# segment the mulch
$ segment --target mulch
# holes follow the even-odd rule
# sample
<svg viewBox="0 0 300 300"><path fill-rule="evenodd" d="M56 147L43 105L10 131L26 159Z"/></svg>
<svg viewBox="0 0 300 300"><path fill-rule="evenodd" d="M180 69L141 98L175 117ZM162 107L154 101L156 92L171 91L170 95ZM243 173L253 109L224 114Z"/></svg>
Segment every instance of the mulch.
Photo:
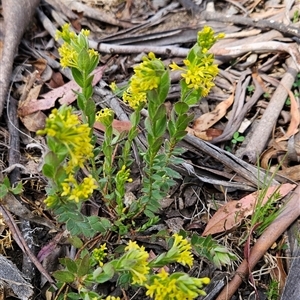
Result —
<svg viewBox="0 0 300 300"><path fill-rule="evenodd" d="M299 105L300 93L300 54L299 50L300 28L300 4L295 1L204 1L180 0L176 1L94 0L71 1L65 0L6 0L0 8L0 183L7 174L11 183L23 182L24 190L20 197L8 193L0 202L0 259L3 269L0 273L0 300L13 295L19 299L29 299L26 282L34 286L34 299L46 299L46 289L53 280L50 275L59 268L58 258L66 256L70 248L51 213L45 210L43 203L46 183L41 172L44 140L34 133L43 127L50 110L65 103L71 104L75 99L69 70L60 68L55 31L68 21L76 31L86 28L90 30L90 46L101 53L101 61L93 97L98 109L109 107L116 112L116 128L128 126L130 109L110 91L109 84L113 81L122 86L128 82L134 67L146 53L152 51L167 65L173 61L180 64L196 40L197 33L205 25L212 27L216 33L225 33L225 38L218 41L211 50L221 70L209 95L192 108L195 118L188 130L188 134L179 145L187 149L183 155L185 163L174 167L183 177L171 191L168 198L164 200L159 214L161 221L147 232L128 235L126 239L133 239L158 252L166 247L158 235L162 231L173 233L182 229L200 236L207 231L208 223L219 208L233 201L240 201L260 189L268 181L270 185L292 186L291 191L277 203L285 208L260 237L254 235L249 244L249 253L245 253L245 244L240 245L247 223L246 218L229 228L218 231L214 225L209 233L220 243L236 255L239 259L219 269L206 259L197 255L195 267L189 273L195 276L210 276L212 283L207 287L205 300L238 299L275 299L266 297L271 280L278 281L280 300L300 299L299 269L300 161ZM173 72L172 85L165 104L170 107L179 96L180 72ZM43 262L36 258L41 249L54 241L56 246L51 261ZM126 299L146 299L143 295L131 290L121 292L112 282L110 289ZM138 193L139 169L137 165L132 174L135 181L128 188L129 192ZM137 144L142 149L147 147L145 136L141 133ZM103 137L102 127L95 130L100 144ZM24 289L19 291L11 281L19 283ZM223 220L231 220L228 213ZM276 170L276 176L269 175ZM250 269L253 275L248 277Z"/></svg>

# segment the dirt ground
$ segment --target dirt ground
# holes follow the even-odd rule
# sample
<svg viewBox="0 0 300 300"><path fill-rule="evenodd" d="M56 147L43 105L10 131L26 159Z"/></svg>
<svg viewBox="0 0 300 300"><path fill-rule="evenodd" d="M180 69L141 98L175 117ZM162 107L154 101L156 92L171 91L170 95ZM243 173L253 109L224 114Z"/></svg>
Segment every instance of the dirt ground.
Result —
<svg viewBox="0 0 300 300"><path fill-rule="evenodd" d="M300 300L299 270L300 160L300 54L299 50L300 30L300 2L273 0L234 1L150 0L77 0L7 0L0 3L0 239L0 299L68 299L67 292L78 292L78 282L59 286L52 273L63 268L60 259L78 257L81 251L92 250L105 242L111 255L133 240L147 249L153 258L169 249L168 239L173 233L184 232L193 243L194 262L191 269L173 264L169 266L169 272L182 271L197 278L210 277L211 283L204 288L207 295L196 299L214 300L231 299ZM190 111L194 116L187 129L188 133L178 145L184 149L181 164L169 166L181 175L161 202L156 216L160 218L145 230L137 230L149 220L143 213L125 224L129 228L124 235L110 228L94 236L78 235L82 243L80 250L76 248L65 223L45 205L49 183L42 171L46 153L46 139L36 132L45 127L45 123L52 110L66 104L78 109L74 91L78 87L72 79L70 69L60 67L58 49L60 45L54 34L68 22L77 34L83 29L89 29L89 45L101 55L92 97L97 109L110 108L115 111L114 131L125 133L131 125L129 118L132 111L108 86L114 82L121 88L127 85L135 67L147 53L152 52L167 66L174 62L181 66L189 50L196 42L197 34L205 26L211 27L216 34L224 33L225 37L218 40L210 50L219 69L210 93L191 107ZM141 194L141 182L144 172L137 149L147 151L147 142L144 121L148 114L147 107L142 112L139 134L131 151L134 162L129 170L133 183L126 183L126 196L135 199ZM114 277L104 284L95 284L94 289L99 295L120 297L120 299L148 299L143 288L119 284L118 278ZM87 217L94 216L108 219L117 227L116 216L106 205L97 191L80 211ZM171 72L171 85L165 104L168 118L175 102L180 98L180 71ZM104 128L94 125L97 146L103 144ZM274 216L261 232L259 226L270 216ZM121 145L113 154L121 156L123 149ZM79 176L83 177L86 171L83 167ZM263 219L254 219L261 212ZM104 158L100 155L101 164Z"/></svg>

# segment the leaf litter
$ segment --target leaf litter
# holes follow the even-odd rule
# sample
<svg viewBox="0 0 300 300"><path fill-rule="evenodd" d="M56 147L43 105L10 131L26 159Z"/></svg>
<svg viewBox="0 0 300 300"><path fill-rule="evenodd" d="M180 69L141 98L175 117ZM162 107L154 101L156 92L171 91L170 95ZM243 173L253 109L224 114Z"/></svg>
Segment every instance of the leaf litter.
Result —
<svg viewBox="0 0 300 300"><path fill-rule="evenodd" d="M281 168L273 180L268 192L279 186L280 193L283 197L290 192L283 202L286 207L265 233L271 232L268 244L264 244L264 250L259 249L263 234L252 246L247 257L235 271L241 270L247 275L252 268L264 270L264 264L260 259L264 256L288 255L280 249L270 250L271 244L279 241L294 249L281 234L299 217L299 187L292 191L300 181L299 120L299 86L294 84L300 71L299 36L299 3L292 1L287 5L262 1L232 3L227 1L197 4L188 0L171 3L164 1L157 6L138 1L46 1L44 6L40 5L31 30L24 31L37 2L31 2L27 10L20 12L19 1L9 0L3 5L4 17L14 19L13 26L0 36L14 36L12 43L2 38L2 60L7 59L2 66L1 91L5 94L8 84L12 83L11 96L19 100L25 92L20 92L20 87L25 86L34 70L38 70L38 75L28 91L24 100L19 102L18 113L23 126L27 128L29 137L22 136L22 144L30 143L35 137L33 133L43 125L44 120L50 109L64 103L69 104L75 100L76 85L69 79L68 74L57 66L57 50L53 38L56 29L68 20L78 30L86 26L92 33L90 44L102 53L101 64L95 80L95 91L100 81L126 83L133 67L140 59L143 51L151 51L161 55L164 62L179 61L186 55L187 49L195 39L197 31L202 28L203 20L217 32L225 32L226 38L216 43L212 50L221 69L211 94L194 107L194 124L189 130L194 136L185 138L183 145L187 150L183 157L186 162L179 171L184 178L171 192L160 215L162 221L158 228L151 228L150 240L135 232L135 238L154 250L163 248L156 237L163 230L175 232L182 228L198 235L216 234L219 243L225 245L239 256L244 256L237 240L244 228L240 224L251 214L260 182L257 177L260 170L254 166L259 155L264 169L271 169L281 162ZM23 196L31 209L45 219L45 224L52 222L56 225L52 217L44 214L42 202L44 195L43 185L39 178L27 178L23 176L25 187ZM108 91L103 88L94 98L99 107L109 106L114 109L119 120L114 120L114 127L119 133L130 128L127 108ZM239 290L240 281L235 278L221 291L224 282L210 272L213 284L222 283L214 297L207 289L208 299L224 299L224 290L233 294L242 293L245 299L252 291L251 284ZM38 248L50 252L46 245L51 243L51 250L60 247L56 241L61 236L44 228L44 240L38 242ZM244 132L245 140L234 147L230 141L246 118L250 120L250 125ZM23 148L20 163L25 165L32 160L31 153L41 162L42 154L40 150L28 150ZM6 154L9 145L6 125L1 123L1 148ZM169 96L170 104L178 95L178 79L174 78ZM285 288L282 299L287 299L289 287L294 284L299 290L299 285L280 279ZM6 100L8 109L12 102L0 93L0 116ZM283 111L289 116L289 121L282 126L277 120ZM21 40L31 43L31 50L21 44L15 57L12 55ZM265 111L259 107L258 101L263 99L268 102ZM59 266L56 262L58 257L54 255L51 262L46 265L47 270L50 265ZM1 165L10 166L3 155ZM206 272L211 263L205 263L202 272ZM98 124L94 128L100 130L99 138L104 129ZM211 209L216 204L221 207L215 212ZM265 288L262 284L256 283L259 291ZM136 192L140 186L136 183L132 191ZM263 277L266 286L271 277ZM292 216L290 220L286 220L288 210ZM11 65L16 73L11 77ZM17 66L21 66L22 71L17 74ZM141 145L146 142L141 133ZM43 58L42 64L33 60ZM253 92L248 89L252 84L255 88ZM33 224L42 224L32 218ZM285 103L289 95L291 104ZM292 268L285 268L287 272L293 272ZM198 264L203 266L200 255ZM279 279L275 272L272 278ZM136 181L139 172L137 166ZM58 252L58 256L66 251Z"/></svg>

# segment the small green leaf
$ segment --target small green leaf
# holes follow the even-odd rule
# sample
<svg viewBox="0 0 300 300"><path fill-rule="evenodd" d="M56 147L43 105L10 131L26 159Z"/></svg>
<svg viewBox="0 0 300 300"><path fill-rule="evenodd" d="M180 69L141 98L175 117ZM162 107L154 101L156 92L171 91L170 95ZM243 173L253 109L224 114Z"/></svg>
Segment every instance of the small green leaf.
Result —
<svg viewBox="0 0 300 300"><path fill-rule="evenodd" d="M81 71L76 68L71 68L71 70L72 76L77 84L81 87L85 86L84 85L83 79Z"/></svg>
<svg viewBox="0 0 300 300"><path fill-rule="evenodd" d="M9 191L7 187L3 184L0 184L0 198L1 200L7 195Z"/></svg>
<svg viewBox="0 0 300 300"><path fill-rule="evenodd" d="M93 276L96 282L99 283L103 283L111 279L114 275L114 270L113 266L109 263L106 264L105 263L102 269L102 273L99 274L99 268L94 271Z"/></svg>
<svg viewBox="0 0 300 300"><path fill-rule="evenodd" d="M69 271L65 270L58 270L60 271L55 271L53 274L54 278L61 282L68 283L70 283L74 281L75 279L75 275Z"/></svg>
<svg viewBox="0 0 300 300"><path fill-rule="evenodd" d="M53 165L47 164L45 163L42 168L42 171L45 176L49 178L54 178L55 171L56 171Z"/></svg>
<svg viewBox="0 0 300 300"><path fill-rule="evenodd" d="M9 178L6 176L5 176L3 180L3 183L2 184L4 185L9 189L11 186Z"/></svg>
<svg viewBox="0 0 300 300"><path fill-rule="evenodd" d="M67 258L61 258L60 261L68 270L69 271L74 274L78 273L77 272L77 266L76 262L71 259L66 257Z"/></svg>
<svg viewBox="0 0 300 300"><path fill-rule="evenodd" d="M165 100L168 94L170 86L170 82L169 71L165 71L162 75L160 81L161 79L160 84L158 88L158 98L159 103L164 103Z"/></svg>
<svg viewBox="0 0 300 300"><path fill-rule="evenodd" d="M167 117L166 114L163 118L159 119L155 119L153 122L153 135L156 137L160 137L166 132L167 122Z"/></svg>
<svg viewBox="0 0 300 300"><path fill-rule="evenodd" d="M83 111L85 111L86 101L86 99L83 94L79 93L77 96L77 104L79 108Z"/></svg>
<svg viewBox="0 0 300 300"><path fill-rule="evenodd" d="M21 194L23 191L23 186L21 182L19 182L16 186L11 188L10 191L15 195Z"/></svg>
<svg viewBox="0 0 300 300"><path fill-rule="evenodd" d="M80 264L78 265L78 269L77 274L80 278L81 277L87 274L88 274L90 266L89 263L90 258L89 254L86 254L81 260Z"/></svg>
<svg viewBox="0 0 300 300"><path fill-rule="evenodd" d="M83 243L80 238L76 236L71 236L73 237L69 237L68 241L76 248L79 249L83 246Z"/></svg>
<svg viewBox="0 0 300 300"><path fill-rule="evenodd" d="M176 104L175 102L174 108L175 112L179 115L183 114L188 112L189 108L189 104L188 106L185 102L177 102Z"/></svg>
<svg viewBox="0 0 300 300"><path fill-rule="evenodd" d="M79 54L78 57L78 69L84 71L86 73L90 63L90 58L87 49L85 49L83 48ZM84 84L85 86L85 81Z"/></svg>

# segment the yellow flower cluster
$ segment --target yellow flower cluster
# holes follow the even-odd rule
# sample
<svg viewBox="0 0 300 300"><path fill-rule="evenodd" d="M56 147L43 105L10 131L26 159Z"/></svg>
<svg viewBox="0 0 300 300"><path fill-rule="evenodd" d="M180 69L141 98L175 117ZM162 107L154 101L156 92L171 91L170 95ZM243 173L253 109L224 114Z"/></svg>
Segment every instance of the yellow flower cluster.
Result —
<svg viewBox="0 0 300 300"><path fill-rule="evenodd" d="M223 33L219 33L219 34L215 36L212 28L208 26L204 26L203 30L198 32L197 37L197 42L199 46L201 49L202 53L206 53L215 43L216 41L225 37L225 34Z"/></svg>
<svg viewBox="0 0 300 300"><path fill-rule="evenodd" d="M150 269L148 265L149 253L145 250L144 246L140 246L135 242L129 241L128 245L126 246L125 251L126 251L124 256L122 259L123 263L122 266L124 270L129 271L132 277L132 284L139 284L141 285L145 283L147 279L146 275L148 275Z"/></svg>
<svg viewBox="0 0 300 300"><path fill-rule="evenodd" d="M130 179L130 170L125 168L127 167L124 164L121 169L118 172L116 176L118 182L122 182L123 185L126 182L131 182L133 181L131 177Z"/></svg>
<svg viewBox="0 0 300 300"><path fill-rule="evenodd" d="M61 38L65 41L58 50L61 58L60 63L63 68L67 67L76 68L83 68L79 60L79 57L83 50L86 50L87 56L84 63L88 65L93 62L98 62L99 57L99 53L93 49L89 49L87 36L88 37L91 31L84 29L77 35L72 31L70 29L70 24L64 24L62 27L62 31L57 31L55 37L57 40Z"/></svg>
<svg viewBox="0 0 300 300"><path fill-rule="evenodd" d="M121 300L120 297L108 296L104 299L107 300Z"/></svg>
<svg viewBox="0 0 300 300"><path fill-rule="evenodd" d="M200 92L200 97L204 97L207 96L210 90L214 85L213 81L215 77L218 73L218 68L216 64L214 64L214 55L207 53L207 52L216 41L225 35L221 34L214 36L214 32L209 26L205 26L203 30L200 32L198 34L197 44L192 48L187 58L188 59L183 60L185 67L180 67L175 63L170 64L170 68L173 70L178 70L183 71L181 75L184 79L186 83L188 88L196 90Z"/></svg>
<svg viewBox="0 0 300 300"><path fill-rule="evenodd" d="M78 184L76 179L75 179L73 174L69 174L69 177L61 184L63 191L60 196L68 196L69 201L70 200L74 200L77 204L80 200L83 200L89 198L90 196L97 187L96 183L93 177L90 174L89 176L84 178L82 182Z"/></svg>
<svg viewBox="0 0 300 300"><path fill-rule="evenodd" d="M187 274L183 273L175 273L170 275L162 268L159 274L153 276L151 284L145 286L147 289L146 295L157 300L164 300L168 299L173 300L192 300L200 295L204 296L206 294L202 289L203 285L210 282L209 278L195 278L191 277Z"/></svg>
<svg viewBox="0 0 300 300"><path fill-rule="evenodd" d="M66 168L67 173L71 173L74 168L78 166L82 168L84 167L83 163L88 159L93 157L93 146L91 143L90 129L88 124L81 124L78 116L72 113L72 108L64 106L59 109L54 109L49 116L46 121L45 129L38 132L40 134L45 134L53 138L64 145L70 157L70 159Z"/></svg>
<svg viewBox="0 0 300 300"><path fill-rule="evenodd" d="M97 121L105 125L110 125L114 117L114 112L113 110L108 108L104 108L96 113L96 121Z"/></svg>
<svg viewBox="0 0 300 300"><path fill-rule="evenodd" d="M136 110L137 108L146 103L146 93L154 89L158 88L161 78L161 76L165 70L164 64L160 60L156 58L154 53L150 52L148 55L143 58L143 62L134 68L134 74L131 79L130 84L127 90L123 94L123 98L124 102L128 103L130 107Z"/></svg>
<svg viewBox="0 0 300 300"><path fill-rule="evenodd" d="M94 249L92 254L93 258L97 261L100 267L104 266L103 265L103 261L104 259L107 255L106 250L107 250L106 243L104 243L104 244L99 247L101 248L98 248Z"/></svg>
<svg viewBox="0 0 300 300"><path fill-rule="evenodd" d="M166 256L166 258L167 258L174 261L174 260L183 265L187 265L191 267L193 263L193 256L191 252L192 248L191 244L188 241L188 240L177 234L173 234L174 240L174 242L171 248L168 252Z"/></svg>
<svg viewBox="0 0 300 300"><path fill-rule="evenodd" d="M78 202L89 197L97 186L92 176L85 177L79 185L74 177L74 173L78 167L83 168L86 160L93 157L93 146L91 140L89 124L82 124L77 115L73 114L71 107L62 106L60 109L54 109L47 119L46 124L44 129L39 131L38 134L44 134L48 135L48 138L53 140L52 144L57 148L61 147L59 151L67 157L68 161L64 168L68 176L61 184L62 190L63 190L61 196L68 196L69 200L73 200ZM52 204L55 199L48 196L47 203Z"/></svg>

